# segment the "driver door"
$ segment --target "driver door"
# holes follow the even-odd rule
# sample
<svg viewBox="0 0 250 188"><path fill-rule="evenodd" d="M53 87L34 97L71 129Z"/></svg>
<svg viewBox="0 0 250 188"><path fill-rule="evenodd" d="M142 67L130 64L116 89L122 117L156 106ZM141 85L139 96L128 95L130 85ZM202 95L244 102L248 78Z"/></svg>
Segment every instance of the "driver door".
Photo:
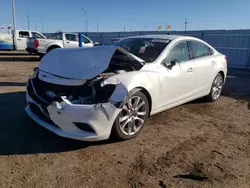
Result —
<svg viewBox="0 0 250 188"><path fill-rule="evenodd" d="M83 36L82 37L83 45L81 46L86 47L90 47L94 46L91 40L90 41L87 37Z"/></svg>
<svg viewBox="0 0 250 188"><path fill-rule="evenodd" d="M195 62L190 59L189 47L187 41L181 41L176 44L172 47L168 53L166 58L161 66L159 75L160 77L162 106L163 104L165 108L170 108L184 103L192 98L195 85Z"/></svg>
<svg viewBox="0 0 250 188"><path fill-rule="evenodd" d="M18 35L16 37L16 49L19 50L25 50L27 47L27 38L31 37L30 36L30 35L29 31L19 31Z"/></svg>

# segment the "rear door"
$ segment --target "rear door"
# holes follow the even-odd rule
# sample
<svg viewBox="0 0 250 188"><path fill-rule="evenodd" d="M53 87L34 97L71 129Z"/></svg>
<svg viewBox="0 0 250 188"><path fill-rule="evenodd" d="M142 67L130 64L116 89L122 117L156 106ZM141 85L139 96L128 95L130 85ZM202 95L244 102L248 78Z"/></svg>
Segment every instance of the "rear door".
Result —
<svg viewBox="0 0 250 188"><path fill-rule="evenodd" d="M75 34L65 34L64 48L75 48L79 46L78 40L78 36Z"/></svg>
<svg viewBox="0 0 250 188"><path fill-rule="evenodd" d="M192 51L191 56L195 63L196 76L195 83L195 93L196 95L200 95L204 94L208 92L210 88L215 75L216 67L216 57L213 56L213 50L211 49L205 44L201 42L197 41L189 41L190 46Z"/></svg>
<svg viewBox="0 0 250 188"><path fill-rule="evenodd" d="M29 31L17 31L16 42L16 49L19 50L25 50L27 46L27 38L31 37L30 36L30 35Z"/></svg>

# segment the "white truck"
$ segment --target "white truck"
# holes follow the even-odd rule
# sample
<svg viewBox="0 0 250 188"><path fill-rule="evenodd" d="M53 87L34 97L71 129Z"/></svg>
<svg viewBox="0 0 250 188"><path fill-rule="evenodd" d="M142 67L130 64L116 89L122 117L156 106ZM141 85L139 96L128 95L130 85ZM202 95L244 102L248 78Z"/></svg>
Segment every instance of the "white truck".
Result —
<svg viewBox="0 0 250 188"><path fill-rule="evenodd" d="M77 48L79 45L79 38L78 34L74 33L54 33L53 35L46 39L35 38L31 38L27 40L27 48L31 49L35 49L36 53L40 55L40 57L42 57L47 53L52 50L56 48ZM83 35L82 36L82 47L92 47L98 44L99 43L95 43L87 37Z"/></svg>
<svg viewBox="0 0 250 188"><path fill-rule="evenodd" d="M27 46L27 38L34 37L32 38L46 39L46 37L42 34L36 31L24 30L14 30L11 32L8 33L10 34L4 34L0 33L0 50L26 50Z"/></svg>

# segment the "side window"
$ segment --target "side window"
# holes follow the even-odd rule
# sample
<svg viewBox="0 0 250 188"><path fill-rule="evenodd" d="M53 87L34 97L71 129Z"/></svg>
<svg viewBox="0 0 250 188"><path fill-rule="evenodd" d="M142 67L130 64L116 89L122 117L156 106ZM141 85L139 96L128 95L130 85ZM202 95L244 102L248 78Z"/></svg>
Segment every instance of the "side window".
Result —
<svg viewBox="0 0 250 188"><path fill-rule="evenodd" d="M61 33L55 33L53 34L49 37L50 39L63 40L63 34Z"/></svg>
<svg viewBox="0 0 250 188"><path fill-rule="evenodd" d="M86 37L82 36L82 41L86 44L90 43L92 42L88 39Z"/></svg>
<svg viewBox="0 0 250 188"><path fill-rule="evenodd" d="M29 32L25 31L20 31L19 33L19 37L22 38L28 38L29 36Z"/></svg>
<svg viewBox="0 0 250 188"><path fill-rule="evenodd" d="M91 41L87 38L83 36L82 37L82 42L86 44L91 43ZM79 38L78 37L80 36L76 35L76 41L79 41Z"/></svg>
<svg viewBox="0 0 250 188"><path fill-rule="evenodd" d="M73 34L65 34L66 40L73 41L77 41L77 38L76 40L77 36Z"/></svg>
<svg viewBox="0 0 250 188"><path fill-rule="evenodd" d="M209 51L208 55L213 55L214 52L213 51L210 47L206 46L208 49L208 53Z"/></svg>
<svg viewBox="0 0 250 188"><path fill-rule="evenodd" d="M32 37L37 38L45 38L43 36L38 33L34 32L32 32Z"/></svg>
<svg viewBox="0 0 250 188"><path fill-rule="evenodd" d="M190 41L192 52L192 58L204 57L205 56L210 55L212 54L212 50L206 45L200 42L194 41Z"/></svg>
<svg viewBox="0 0 250 188"><path fill-rule="evenodd" d="M188 47L187 42L183 42L179 43L171 49L167 57L167 59L168 61L177 60L180 62L188 61L189 59Z"/></svg>

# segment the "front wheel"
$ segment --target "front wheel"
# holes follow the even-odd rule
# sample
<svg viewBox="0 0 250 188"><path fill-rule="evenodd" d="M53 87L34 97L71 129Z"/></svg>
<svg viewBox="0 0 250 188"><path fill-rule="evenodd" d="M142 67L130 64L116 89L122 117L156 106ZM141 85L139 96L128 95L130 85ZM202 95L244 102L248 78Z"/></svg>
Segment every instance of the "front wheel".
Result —
<svg viewBox="0 0 250 188"><path fill-rule="evenodd" d="M217 100L221 94L223 87L224 81L223 76L219 73L218 73L215 78L212 84L212 85L209 95L208 94L205 98L205 100L208 102L212 102Z"/></svg>
<svg viewBox="0 0 250 188"><path fill-rule="evenodd" d="M112 137L118 140L125 140L133 138L137 136L141 131L142 130L147 119L149 114L149 105L147 97L140 91L136 91L138 92L132 93L131 92L126 101L122 106L122 110L117 117L114 123L112 130Z"/></svg>

